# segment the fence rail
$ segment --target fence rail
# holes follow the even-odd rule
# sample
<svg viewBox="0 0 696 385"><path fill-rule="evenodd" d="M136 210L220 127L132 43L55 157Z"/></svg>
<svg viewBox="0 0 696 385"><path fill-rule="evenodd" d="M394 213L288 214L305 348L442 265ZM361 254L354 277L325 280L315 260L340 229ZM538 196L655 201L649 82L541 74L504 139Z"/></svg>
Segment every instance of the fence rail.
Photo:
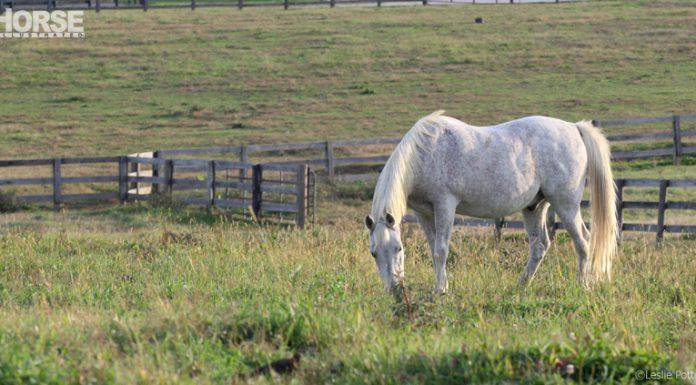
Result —
<svg viewBox="0 0 696 385"><path fill-rule="evenodd" d="M389 146L398 144L401 138L375 138L298 143L266 144L163 150L118 157L91 157L19 160L0 160L0 168L34 166L50 167L52 177L24 175L20 178L0 180L0 187L33 186L51 187L51 194L27 194L20 197L26 203L51 202L58 207L61 203L88 200L151 200L151 192L175 194L180 202L205 206L249 210L256 219L264 212L293 214L298 225L303 226L308 214L314 216L316 176L309 168L323 170L327 178L333 180L354 181L374 179L378 176L377 169L389 158L385 151L357 156L338 156L340 149L347 149L349 155L356 147L362 151L369 146ZM696 187L696 180L622 179L618 179L619 195L619 214L622 219L624 209L658 209L657 224L622 223L622 231L654 231L659 241L664 232L696 232L696 225L669 225L664 223L664 210L696 210L696 202L666 202L667 188ZM696 130L682 131L682 121L696 121L696 114L655 117L592 121L602 127L642 124L671 123L671 130L642 134L624 134L607 136L611 143L672 140L672 148L653 149L637 151L614 151L611 156L616 160L635 159L657 156L672 156L674 164L679 164L684 154L696 153L696 146L685 146L681 138L696 137ZM113 163L118 165L118 175L63 176L63 165ZM656 202L622 201L623 191L627 187L651 187L660 189L660 199ZM118 191L64 194L64 186L78 183L118 183ZM315 152L311 157L262 163L250 161L252 155L273 154L305 151ZM501 228L522 228L522 222L457 218L457 224L473 226L494 226L499 234ZM180 159L174 157L212 155L235 155L239 161L200 159ZM560 223L554 223L552 230L563 227ZM316 152L321 152L324 157L317 158ZM346 168L363 168L358 172Z"/></svg>
<svg viewBox="0 0 696 385"><path fill-rule="evenodd" d="M375 179L378 174L375 169L367 172L337 174L337 168L344 170L353 166L383 165L388 158L389 154L368 154L360 156L339 157L335 154L337 149L363 149L370 146L383 145L396 145L401 141L400 136L391 138L357 139L314 142L254 145L224 146L186 149L159 150L155 152L155 157L168 158L179 156L216 155L236 155L241 162L248 162L252 154L275 153L287 151L320 151L324 154L320 159L315 156L301 159L283 161L282 164L308 164L315 170L324 170L328 179L342 181L354 181ZM593 120L594 124L601 127L635 125L657 123L671 123L671 130L667 131L639 134L628 134L610 135L606 138L613 144L637 142L646 142L658 140L672 140L672 147L634 151L612 151L613 160L628 160L672 156L674 164L680 164L683 155L696 153L696 146L685 146L682 139L696 137L696 130L683 131L681 122L696 121L696 114L656 117L609 120Z"/></svg>
<svg viewBox="0 0 696 385"><path fill-rule="evenodd" d="M672 148L643 150L638 151L614 152L612 154L613 159L617 160L630 159L636 159L665 156L672 156L675 166L680 164L682 155L696 153L696 146L684 146L682 142L682 138L689 137L696 137L696 130L682 131L681 126L681 122L686 121L696 121L696 114L690 114L688 115L679 115L656 117L623 119L611 120L594 120L593 124L602 127L616 126L637 125L655 123L664 123L671 122L672 126L671 132L662 132L642 134L618 135L608 136L607 139L611 142L631 142L650 141L658 139L672 139Z"/></svg>
<svg viewBox="0 0 696 385"><path fill-rule="evenodd" d="M125 0L114 0L110 1L96 0L0 0L0 15L8 8L15 10L28 10L43 9L51 11L58 10L93 10L97 12L104 10L119 10L138 9L145 11L152 9L165 9L188 8L192 9L211 7L232 7L242 9L246 7L282 7L287 10L291 6L328 6L332 8L338 5L372 4L378 6L391 3L404 4L412 3L425 5L434 4L513 4L536 3L561 3L574 2L579 0L433 0L318 0L296 1L283 0L277 1L239 0L217 1L183 0L175 1Z"/></svg>
<svg viewBox="0 0 696 385"><path fill-rule="evenodd" d="M696 188L696 180L652 179L616 179L617 193L617 214L620 231L651 232L656 233L656 241L659 245L663 239L665 232L672 233L696 233L696 225L665 224L665 218L666 210L696 210L696 201L667 201L668 188ZM520 221L508 221L504 218L494 219L485 219L456 217L455 225L461 226L484 227L493 227L496 237L500 237L501 229L505 228L516 229L524 229L524 223ZM658 200L653 202L624 200L624 188L659 188ZM623 221L625 209L642 209L657 210L656 223L627 223ZM556 221L555 215L551 210L547 219L549 232L551 236L559 229L564 229L563 223ZM408 223L417 223L417 219L411 215L407 215L403 220ZM590 202L583 200L581 206L585 208L590 207Z"/></svg>
<svg viewBox="0 0 696 385"><path fill-rule="evenodd" d="M211 160L172 160L133 156L115 157L64 158L0 161L0 167L50 167L51 177L0 179L0 186L37 186L51 189L51 194L19 194L18 199L24 203L52 203L58 209L63 203L83 201L135 201L153 199L152 190L162 193L176 194L175 199L184 204L205 206L209 209L213 207L241 209L243 213L250 212L254 220L276 213L290 213L298 227L304 227L308 215L314 220L315 194L315 183L313 174L306 165L270 165ZM80 164L104 164L114 163L119 167L116 175L63 176L63 165ZM118 186L112 191L64 194L66 185L81 183L97 184L110 183ZM204 171L205 175L192 175L191 167ZM261 177L262 172L276 179L265 179ZM128 189L134 185L147 185L147 188L139 187ZM154 167L150 170L143 170L142 165ZM161 176L153 171L161 171ZM234 173L230 179L229 172Z"/></svg>

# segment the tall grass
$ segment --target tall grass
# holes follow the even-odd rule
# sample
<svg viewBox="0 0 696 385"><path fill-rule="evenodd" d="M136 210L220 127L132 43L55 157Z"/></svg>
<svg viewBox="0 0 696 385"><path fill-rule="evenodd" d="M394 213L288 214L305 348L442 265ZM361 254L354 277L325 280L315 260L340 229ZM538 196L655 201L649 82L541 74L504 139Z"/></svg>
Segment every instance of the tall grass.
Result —
<svg viewBox="0 0 696 385"><path fill-rule="evenodd" d="M148 228L77 230L78 220L62 230L45 232L9 230L0 239L0 383L224 383L278 379L282 382L317 383L360 383L563 382L569 379L581 382L632 383L638 370L693 370L696 347L693 312L696 301L696 271L691 253L693 241L670 238L662 249L654 248L651 237L631 236L623 243L614 283L586 293L577 282L575 257L568 237L560 233L529 290L519 292L514 283L525 262L527 246L521 236L511 232L497 245L489 234L455 233L449 267L451 295L431 297L432 271L423 236L414 227L406 230L408 309L382 292L374 264L366 249L366 236L358 222L344 222L303 231L266 226L262 228L191 218L186 223L159 209L129 208L108 210L103 217L147 217ZM252 372L274 360L297 353L303 355L299 370L286 376L250 376Z"/></svg>

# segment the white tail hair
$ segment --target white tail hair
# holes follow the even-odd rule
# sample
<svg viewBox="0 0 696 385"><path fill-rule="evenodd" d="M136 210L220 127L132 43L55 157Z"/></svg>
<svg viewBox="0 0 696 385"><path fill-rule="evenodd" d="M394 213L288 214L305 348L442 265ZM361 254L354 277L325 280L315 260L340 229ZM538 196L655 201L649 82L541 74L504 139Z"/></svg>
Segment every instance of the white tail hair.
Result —
<svg viewBox="0 0 696 385"><path fill-rule="evenodd" d="M587 268L592 280L599 281L605 277L611 281L612 261L617 252L617 241L619 234L616 211L616 189L610 163L610 144L600 130L587 120L576 123L584 142L588 157L588 171L591 205L590 255Z"/></svg>
<svg viewBox="0 0 696 385"><path fill-rule="evenodd" d="M437 120L445 111L441 109L419 120L407 133L402 139L387 161L379 176L374 193L371 214L375 220L383 218L388 211L394 217L396 224L400 223L407 210L407 199L412 187L413 181L420 169L421 157L418 152L423 153L426 137L432 137L437 134L430 128L437 127Z"/></svg>

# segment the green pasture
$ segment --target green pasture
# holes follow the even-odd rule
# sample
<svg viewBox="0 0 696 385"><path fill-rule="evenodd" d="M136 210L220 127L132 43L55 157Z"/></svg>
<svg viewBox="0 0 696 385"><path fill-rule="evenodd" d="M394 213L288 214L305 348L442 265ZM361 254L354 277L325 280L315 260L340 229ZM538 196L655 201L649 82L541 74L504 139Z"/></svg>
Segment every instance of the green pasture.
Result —
<svg viewBox="0 0 696 385"><path fill-rule="evenodd" d="M406 227L408 305L383 293L372 259L366 251L366 235L355 221L340 220L305 231L225 222L224 217L142 205L131 205L123 208L61 213L37 212L29 219L18 213L5 217L0 242L3 251L0 268L0 382L4 384L53 383L143 384L303 383L594 383L633 383L640 370L659 372L693 369L696 347L693 309L696 304L696 269L693 258L693 239L669 236L662 248L655 248L652 236L629 235L622 246L613 284L585 292L575 280L575 259L568 236L560 233L532 285L524 292L514 286L526 258L526 243L521 235L509 232L496 244L490 234L468 231L455 233L449 267L451 294L431 297L432 270L423 235L414 227ZM302 357L297 370L287 375L254 375L257 369L295 353Z"/></svg>
<svg viewBox="0 0 696 385"><path fill-rule="evenodd" d="M576 262L571 241L561 231L527 291L514 286L526 261L527 245L523 233L507 230L497 243L489 230L459 229L454 233L448 270L451 294L432 297L433 274L425 240L417 226L405 226L407 293L395 299L383 292L361 223L371 201L371 183L320 184L318 224L305 230L236 221L222 212L180 207L165 200L147 204L67 206L60 212L34 207L0 215L0 384L206 384L263 383L315 384L608 383L684 383L696 376L696 247L694 235L668 235L658 248L653 234L625 233L612 281L585 292L576 281ZM696 113L696 8L688 1L601 1L554 5L301 8L163 10L86 12L84 40L0 40L0 159L93 155L116 155L169 148L394 136L403 134L420 117L439 108L472 124L487 125L535 113L574 120ZM691 155L675 167L668 158L614 163L616 176L642 178L695 178L696 158ZM258 374L267 364L299 353L300 361L290 374ZM609 127L607 133L669 131L668 125ZM693 211L668 211L667 223L693 224ZM656 200L657 189L625 191L632 200ZM670 190L668 199L694 200L696 189ZM627 212L626 219L651 221L653 212ZM623 151L666 144L625 143ZM696 129L694 122L683 122L683 130Z"/></svg>
<svg viewBox="0 0 696 385"><path fill-rule="evenodd" d="M206 8L190 10L110 11L85 13L85 40L1 40L2 81L0 85L0 159L45 156L113 155L166 148L266 142L288 142L341 138L366 138L402 135L418 118L440 108L472 124L486 125L532 114L552 115L569 120L654 116L696 112L696 100L693 96L696 9L687 1L603 1L553 5L385 7L262 9ZM485 24L474 24L476 16L484 17ZM624 131L647 129L633 126Z"/></svg>

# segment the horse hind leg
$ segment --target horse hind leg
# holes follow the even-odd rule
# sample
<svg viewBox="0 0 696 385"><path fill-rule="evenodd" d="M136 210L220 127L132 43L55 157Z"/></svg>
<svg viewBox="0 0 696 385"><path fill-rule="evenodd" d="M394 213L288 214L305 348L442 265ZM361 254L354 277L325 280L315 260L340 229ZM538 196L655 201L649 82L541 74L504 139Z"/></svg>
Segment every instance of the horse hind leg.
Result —
<svg viewBox="0 0 696 385"><path fill-rule="evenodd" d="M572 238L578 259L578 278L581 283L586 286L587 284L587 263L589 252L589 233L582 219L580 210L579 206L573 209L560 210L558 213L563 223L566 230Z"/></svg>
<svg viewBox="0 0 696 385"><path fill-rule="evenodd" d="M533 278L544 256L550 245L550 241L546 224L547 213L549 206L549 202L543 201L532 208L527 208L523 210L523 217L525 226L528 236L530 255L526 266L520 276L518 283L519 287L525 287Z"/></svg>

